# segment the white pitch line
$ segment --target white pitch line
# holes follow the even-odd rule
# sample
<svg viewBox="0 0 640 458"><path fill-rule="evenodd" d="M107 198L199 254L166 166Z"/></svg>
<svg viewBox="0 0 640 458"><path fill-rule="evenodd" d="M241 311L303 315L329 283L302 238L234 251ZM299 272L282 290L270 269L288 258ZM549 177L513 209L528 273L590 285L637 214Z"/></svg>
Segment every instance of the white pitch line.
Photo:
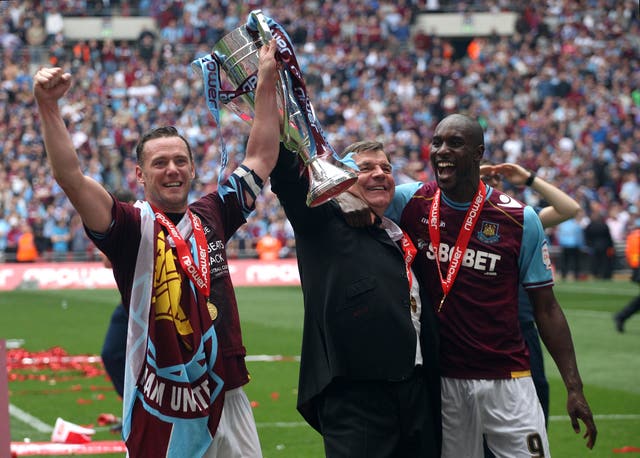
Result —
<svg viewBox="0 0 640 458"><path fill-rule="evenodd" d="M270 422L268 423L256 423L258 428L290 428L303 427L310 426L305 422Z"/></svg>
<svg viewBox="0 0 640 458"><path fill-rule="evenodd" d="M595 420L636 420L640 419L640 414L602 414L600 415L595 415L593 416ZM568 421L570 417L566 416L550 416L549 419L551 421Z"/></svg>
<svg viewBox="0 0 640 458"><path fill-rule="evenodd" d="M44 433L52 433L53 427L15 406L10 403L9 408L10 415L24 423L29 425L38 431ZM259 422L255 425L259 428L292 428L305 427L310 426L305 422ZM640 419L640 414L603 414L594 416L594 420L636 420ZM569 421L569 416L550 416L548 421Z"/></svg>
<svg viewBox="0 0 640 458"><path fill-rule="evenodd" d="M268 423L257 423L257 428L293 428L310 426L305 422L272 422ZM605 414L601 415L594 415L594 420L636 420L640 419L640 414ZM550 416L549 421L569 421L569 416Z"/></svg>
<svg viewBox="0 0 640 458"><path fill-rule="evenodd" d="M45 433L50 433L53 431L53 427L45 423L41 420L24 411L13 404L9 404L9 414L18 420L30 426L40 432Z"/></svg>

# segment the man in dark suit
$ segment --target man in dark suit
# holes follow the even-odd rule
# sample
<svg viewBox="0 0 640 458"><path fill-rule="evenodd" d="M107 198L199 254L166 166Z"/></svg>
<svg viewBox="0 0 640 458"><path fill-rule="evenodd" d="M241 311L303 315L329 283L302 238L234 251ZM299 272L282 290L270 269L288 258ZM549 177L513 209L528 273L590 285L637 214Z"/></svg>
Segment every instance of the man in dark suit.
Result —
<svg viewBox="0 0 640 458"><path fill-rule="evenodd" d="M358 182L349 190L369 205L375 224L364 227L353 227L347 223L338 203L334 201L312 208L305 204L308 183L307 174L300 174L298 156L281 148L278 164L271 175L273 191L277 194L295 231L297 257L303 291L305 312L299 384L298 409L308 423L322 434L327 458L384 457L439 457L441 440L440 393L438 362L438 334L432 305L420 287L411 269L415 248L399 227L383 216L394 194L395 185L388 157L379 142L358 142L345 149L346 163L358 168Z"/></svg>

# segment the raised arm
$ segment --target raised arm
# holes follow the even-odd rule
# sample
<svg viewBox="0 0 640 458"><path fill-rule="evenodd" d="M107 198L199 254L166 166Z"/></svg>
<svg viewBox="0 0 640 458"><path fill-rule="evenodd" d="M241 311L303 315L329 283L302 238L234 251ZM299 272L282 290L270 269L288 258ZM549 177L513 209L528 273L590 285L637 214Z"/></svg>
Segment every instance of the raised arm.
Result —
<svg viewBox="0 0 640 458"><path fill-rule="evenodd" d="M276 90L278 78L277 65L275 54L277 47L274 39L268 44L263 45L260 49L260 56L258 72L258 80L256 89L254 110L255 114L247 144L246 155L242 163L253 171L265 182L274 168L278 158L280 135L280 119L276 96Z"/></svg>
<svg viewBox="0 0 640 458"><path fill-rule="evenodd" d="M579 418L584 424L586 430L583 437L587 438L587 448L592 449L596 441L597 431L591 410L583 392L583 384L578 370L573 342L566 318L553 292L552 286L527 290L530 299L534 307L536 322L541 338L559 370L567 391L567 409L573 429L576 433L580 432Z"/></svg>
<svg viewBox="0 0 640 458"><path fill-rule="evenodd" d="M530 172L518 164L509 163L497 164L499 165L485 166L481 166L483 171L486 166L493 173L502 175L510 184L517 186L523 186L528 185L532 189L540 194L549 205L540 210L538 215L542 223L544 228L555 226L562 222L575 217L580 209L580 205L574 199L558 188ZM530 183L526 182L531 179Z"/></svg>
<svg viewBox="0 0 640 458"><path fill-rule="evenodd" d="M96 232L105 233L112 221L111 212L113 202L111 197L101 184L89 177L84 175L69 133L59 110L59 101L67 92L71 86L71 75L60 68L41 68L35 75L33 91L38 108L43 138L48 159L55 179L67 196L87 227Z"/></svg>

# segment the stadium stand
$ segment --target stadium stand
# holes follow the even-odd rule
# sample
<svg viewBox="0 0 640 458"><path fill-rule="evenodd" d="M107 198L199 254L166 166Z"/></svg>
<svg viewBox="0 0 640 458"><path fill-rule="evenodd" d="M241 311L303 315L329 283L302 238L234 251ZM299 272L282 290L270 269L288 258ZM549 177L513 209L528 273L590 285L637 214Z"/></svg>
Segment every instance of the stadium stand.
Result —
<svg viewBox="0 0 640 458"><path fill-rule="evenodd" d="M486 130L487 160L517 162L562 188L582 204L586 228L594 211L603 213L621 255L628 226L640 216L639 152L640 148L640 24L637 0L534 0L527 2L500 0L449 1L419 0L361 2L344 0L243 2L148 0L133 2L123 0L91 1L14 0L0 3L0 47L2 66L0 93L0 249L4 262L13 261L22 223L26 221L32 228L41 260L52 259L51 236L57 220L63 220L71 232L67 259L97 259L94 248L88 243L69 203L47 170L31 89L33 73L41 64L68 67L77 81L65 100L64 112L84 167L110 190L126 187L139 192L133 175L126 173L136 139L146 129L161 122L176 125L197 147L198 180L193 196L216 186L219 164L217 131L201 95L200 81L188 63L209 50L219 38L242 23L252 8L260 7L286 29L294 43L314 107L331 145L338 151L355 140L380 139L392 154L397 183L433 178L428 164L430 135L438 120L452 112L465 112L480 118ZM256 257L256 240L268 233L280 238L289 256L294 256L292 232L272 192L261 195L256 212L229 245L234 257ZM223 109L223 133L229 152L231 170L242 155L248 126ZM531 205L539 204L527 190L515 189L517 196ZM615 269L626 267L618 255Z"/></svg>

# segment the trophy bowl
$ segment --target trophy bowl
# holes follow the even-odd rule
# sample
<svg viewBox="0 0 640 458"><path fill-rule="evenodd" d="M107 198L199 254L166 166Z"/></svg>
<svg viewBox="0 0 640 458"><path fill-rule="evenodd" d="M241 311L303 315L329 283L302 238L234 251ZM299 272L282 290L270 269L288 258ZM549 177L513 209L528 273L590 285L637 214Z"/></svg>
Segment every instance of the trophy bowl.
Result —
<svg viewBox="0 0 640 458"><path fill-rule="evenodd" d="M297 80L299 87L302 79L300 71L296 81L287 68L280 68L277 95L281 129L280 138L285 147L299 156L308 173L309 187L306 201L308 206L313 207L323 204L352 186L357 180L356 172L336 166L324 158L331 156L333 150L322 134L311 103L302 104L294 95L294 86ZM236 28L220 39L213 47L212 55L220 67L221 102L241 119L250 124L254 118L255 92L259 59L259 49L274 37L265 17L260 10L254 10L251 14L258 30L250 30L246 25Z"/></svg>

